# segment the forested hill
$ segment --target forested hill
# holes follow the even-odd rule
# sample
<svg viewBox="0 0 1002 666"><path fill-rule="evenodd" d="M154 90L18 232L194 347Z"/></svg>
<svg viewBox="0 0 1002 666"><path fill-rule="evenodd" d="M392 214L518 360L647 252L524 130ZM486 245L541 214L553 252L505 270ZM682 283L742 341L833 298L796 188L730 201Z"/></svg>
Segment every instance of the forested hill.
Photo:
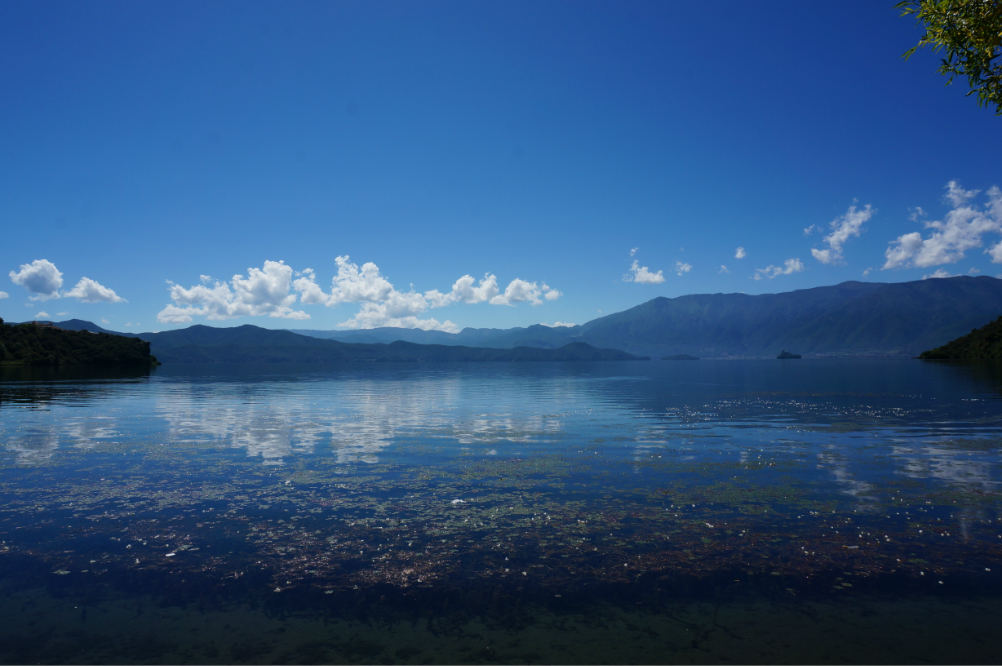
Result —
<svg viewBox="0 0 1002 666"><path fill-rule="evenodd" d="M985 359L998 360L1002 359L1002 315L994 321L981 328L973 330L968 334L952 341L943 346L921 353L920 358L930 360L961 359Z"/></svg>
<svg viewBox="0 0 1002 666"><path fill-rule="evenodd" d="M0 365L83 365L106 366L148 366L156 364L158 360L150 354L150 343L140 339L104 333L96 333L83 330L64 330L50 325L30 323L10 325L0 320Z"/></svg>

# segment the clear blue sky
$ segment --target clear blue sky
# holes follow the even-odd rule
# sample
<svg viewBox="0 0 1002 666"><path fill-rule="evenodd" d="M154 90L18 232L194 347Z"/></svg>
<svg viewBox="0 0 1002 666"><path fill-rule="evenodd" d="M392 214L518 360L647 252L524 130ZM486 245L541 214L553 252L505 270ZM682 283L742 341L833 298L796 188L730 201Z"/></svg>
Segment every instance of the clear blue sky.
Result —
<svg viewBox="0 0 1002 666"><path fill-rule="evenodd" d="M904 281L935 274L1001 274L1002 204L990 188L1002 184L1002 119L965 96L966 80L946 88L929 51L902 60L921 32L887 2L423 2L59 2L7 0L0 5L0 288L0 316L10 321L79 317L119 330L164 330L194 323L328 329L338 326L505 327L585 321L661 296L714 292L776 292L853 280Z"/></svg>

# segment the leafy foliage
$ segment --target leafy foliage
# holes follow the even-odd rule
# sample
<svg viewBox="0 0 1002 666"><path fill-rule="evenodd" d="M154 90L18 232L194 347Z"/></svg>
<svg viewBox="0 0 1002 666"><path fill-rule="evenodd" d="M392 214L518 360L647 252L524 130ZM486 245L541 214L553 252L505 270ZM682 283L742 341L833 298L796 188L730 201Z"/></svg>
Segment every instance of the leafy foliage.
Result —
<svg viewBox="0 0 1002 666"><path fill-rule="evenodd" d="M971 89L968 95L977 94L979 106L996 105L996 115L1002 115L1002 61L998 60L1002 46L1002 3L997 0L905 0L896 4L903 16L914 15L925 27L926 31L917 45L903 55L907 59L920 47L931 46L934 51L945 48L946 54L939 69L940 74L949 76L948 86L958 76L967 76Z"/></svg>
<svg viewBox="0 0 1002 666"><path fill-rule="evenodd" d="M150 354L150 344L142 340L103 333L64 330L51 326L42 326L31 323L13 325L7 324L0 318L0 365L150 365L158 363Z"/></svg>
<svg viewBox="0 0 1002 666"><path fill-rule="evenodd" d="M1002 315L994 321L981 328L972 330L969 334L954 340L940 347L921 353L920 358L929 360L946 359L1002 359Z"/></svg>

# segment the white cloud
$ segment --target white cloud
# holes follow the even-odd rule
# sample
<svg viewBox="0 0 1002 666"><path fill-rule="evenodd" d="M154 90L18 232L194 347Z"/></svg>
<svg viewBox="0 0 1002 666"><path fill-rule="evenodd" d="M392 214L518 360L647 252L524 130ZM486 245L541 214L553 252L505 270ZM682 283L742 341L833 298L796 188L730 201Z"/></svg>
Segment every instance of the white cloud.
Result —
<svg viewBox="0 0 1002 666"><path fill-rule="evenodd" d="M86 303L103 302L109 302L113 303L128 302L120 297L111 289L103 286L91 279L83 277L73 289L64 294L65 297L75 297Z"/></svg>
<svg viewBox="0 0 1002 666"><path fill-rule="evenodd" d="M248 268L248 276L234 275L230 283L218 282L211 286L202 284L186 289L171 282L170 295L175 304L166 306L156 317L160 323L189 323L194 316L204 316L211 320L223 320L241 316L264 316L292 319L309 319L309 315L302 311L295 311L291 308L297 296L290 293L293 270L282 262L265 261L263 269Z"/></svg>
<svg viewBox="0 0 1002 666"><path fill-rule="evenodd" d="M541 325L553 328L558 327L573 327L577 324L557 321L556 323L550 324L543 322L542 321Z"/></svg>
<svg viewBox="0 0 1002 666"><path fill-rule="evenodd" d="M429 330L439 330L447 332L458 332L459 328L450 321L440 322L435 318L422 319L408 312L422 312L424 308L420 309L416 308L417 300L404 298L390 300L386 303L364 303L359 312L349 319L336 325L348 329L366 329L382 327L390 327ZM418 298L422 298L420 294L412 294ZM406 297L408 294L399 294Z"/></svg>
<svg viewBox="0 0 1002 666"><path fill-rule="evenodd" d="M806 237L811 235L815 230L817 227L813 224L803 230L803 235Z"/></svg>
<svg viewBox="0 0 1002 666"><path fill-rule="evenodd" d="M466 274L455 282L450 293L451 300L468 304L475 304L489 301L499 293L496 276L485 273L485 277L480 280L478 286L474 286L474 278Z"/></svg>
<svg viewBox="0 0 1002 666"><path fill-rule="evenodd" d="M350 262L349 257L345 255L336 257L336 262L338 266L338 274L333 278L332 291L328 299L328 304L368 302L374 303L385 301L395 291L391 283L381 275L378 266L372 262L364 263L360 271L358 266Z"/></svg>
<svg viewBox="0 0 1002 666"><path fill-rule="evenodd" d="M747 256L747 254L744 248L739 246L736 250L735 254L735 258L740 259L741 259Z"/></svg>
<svg viewBox="0 0 1002 666"><path fill-rule="evenodd" d="M67 316L71 313L67 312L57 312L56 315L59 316Z"/></svg>
<svg viewBox="0 0 1002 666"><path fill-rule="evenodd" d="M829 246L824 250L812 248L811 252L815 259L825 264L832 264L839 263L843 260L842 247L849 238L854 236L859 237L864 223L873 217L875 212L870 205L866 205L862 210L857 210L855 206L850 206L846 214L837 218L830 223L833 232L823 238L823 242Z"/></svg>
<svg viewBox="0 0 1002 666"><path fill-rule="evenodd" d="M921 232L913 232L902 235L890 243L885 253L886 261L882 269L917 267L923 268L955 263L965 257L965 251L981 246L983 235L987 233L1002 233L1002 190L994 186L987 191L988 203L984 210L968 203L980 192L963 190L954 180L947 185L946 200L953 205L943 221L925 222L925 228L933 230L928 238L923 239ZM993 263L1002 263L1002 240L985 251L990 256Z"/></svg>
<svg viewBox="0 0 1002 666"><path fill-rule="evenodd" d="M49 314L43 311L41 311L35 314L34 319L37 320L42 319L46 319L51 318Z"/></svg>
<svg viewBox="0 0 1002 666"><path fill-rule="evenodd" d="M59 297L58 289L63 285L62 274L54 264L45 259L38 259L29 264L20 265L20 272L10 271L9 275L11 280L34 294L31 300L45 300Z"/></svg>
<svg viewBox="0 0 1002 666"><path fill-rule="evenodd" d="M517 279L500 295L496 276L488 273L479 281L468 275L458 278L448 293L433 290L422 293L397 291L374 263L368 262L359 267L346 255L336 257L337 273L332 280L329 294L316 281L316 272L309 268L297 273L282 262L266 261L264 270L249 269L249 278L235 276L231 284L217 282L211 286L205 284L186 289L172 283L171 294L174 304L166 307L157 317L163 323L188 323L194 315L220 319L246 315L261 315L306 320L310 315L291 309L299 293L300 303L332 306L353 303L361 305L356 315L336 326L352 329L387 327L413 328L454 332L459 329L452 322L419 318L424 311L457 303L474 304L486 302L503 305L513 305L518 302L529 301L534 305L542 304L541 298L556 300L562 293L548 286ZM206 283L212 279L202 275L201 282Z"/></svg>
<svg viewBox="0 0 1002 666"><path fill-rule="evenodd" d="M783 267L771 265L764 269L757 269L753 278L758 281L764 277L771 279L781 275L786 275L803 271L804 267L799 258L792 258L785 261Z"/></svg>
<svg viewBox="0 0 1002 666"><path fill-rule="evenodd" d="M636 253L638 251L639 247L635 247L630 250L630 256L633 257Z"/></svg>
<svg viewBox="0 0 1002 666"><path fill-rule="evenodd" d="M110 321L104 318L102 318L101 321L104 324L110 324Z"/></svg>
<svg viewBox="0 0 1002 666"><path fill-rule="evenodd" d="M981 190L963 190L957 181L950 181L947 186L947 194L943 197L956 208L962 206L979 194ZM918 210L921 211L920 207Z"/></svg>
<svg viewBox="0 0 1002 666"><path fill-rule="evenodd" d="M922 280L955 277L955 275L950 273L944 269L941 268L930 274L927 274L922 277Z"/></svg>
<svg viewBox="0 0 1002 666"><path fill-rule="evenodd" d="M8 298L9 296L6 292L0 291L0 299Z"/></svg>
<svg viewBox="0 0 1002 666"><path fill-rule="evenodd" d="M718 269L718 273L725 274L730 273L730 272L726 266L727 265L721 265L719 271Z"/></svg>
<svg viewBox="0 0 1002 666"><path fill-rule="evenodd" d="M660 269L654 274L645 266L640 266L638 261L634 260L630 268L631 274L627 274L623 276L623 281L628 282L635 282L643 284L656 284L663 283L665 279Z"/></svg>
<svg viewBox="0 0 1002 666"><path fill-rule="evenodd" d="M981 271L975 267L969 268L968 275L976 275L980 273Z"/></svg>
<svg viewBox="0 0 1002 666"><path fill-rule="evenodd" d="M869 267L863 271L862 276L863 277L867 277L874 269L873 267Z"/></svg>
<svg viewBox="0 0 1002 666"><path fill-rule="evenodd" d="M677 261L675 270L678 276L681 276L691 271L692 267L690 264Z"/></svg>
<svg viewBox="0 0 1002 666"><path fill-rule="evenodd" d="M542 304L540 297L542 293L537 283L525 281L517 278L509 284L504 293L494 296L489 302L494 305L513 305L518 302L529 301L533 306ZM554 298L548 298L548 300L554 300ZM559 297L559 291L556 297Z"/></svg>

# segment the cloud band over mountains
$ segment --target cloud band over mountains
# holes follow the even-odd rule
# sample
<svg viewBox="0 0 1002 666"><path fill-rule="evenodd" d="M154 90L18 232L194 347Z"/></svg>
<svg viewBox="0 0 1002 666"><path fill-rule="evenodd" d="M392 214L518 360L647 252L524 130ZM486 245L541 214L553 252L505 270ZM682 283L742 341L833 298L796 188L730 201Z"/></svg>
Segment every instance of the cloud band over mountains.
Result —
<svg viewBox="0 0 1002 666"><path fill-rule="evenodd" d="M336 257L337 271L327 292L317 281L316 271L309 268L296 272L282 261L265 261L263 268L249 268L246 275L235 275L230 282L214 281L208 276L201 276L201 284L186 288L170 282L171 303L156 316L161 323L190 323L197 315L214 321L243 316L266 316L289 319L309 319L311 315L300 309L294 309L297 299L301 305L320 305L331 307L342 304L360 304L359 312L337 326L352 329L394 327L453 332L459 330L455 323L419 316L429 310L455 304L515 305L525 301L535 306L558 299L562 293L546 284L514 278L501 293L495 274L486 274L479 281L469 275L460 276L446 294L437 290L399 292L372 261L359 266L346 255Z"/></svg>

